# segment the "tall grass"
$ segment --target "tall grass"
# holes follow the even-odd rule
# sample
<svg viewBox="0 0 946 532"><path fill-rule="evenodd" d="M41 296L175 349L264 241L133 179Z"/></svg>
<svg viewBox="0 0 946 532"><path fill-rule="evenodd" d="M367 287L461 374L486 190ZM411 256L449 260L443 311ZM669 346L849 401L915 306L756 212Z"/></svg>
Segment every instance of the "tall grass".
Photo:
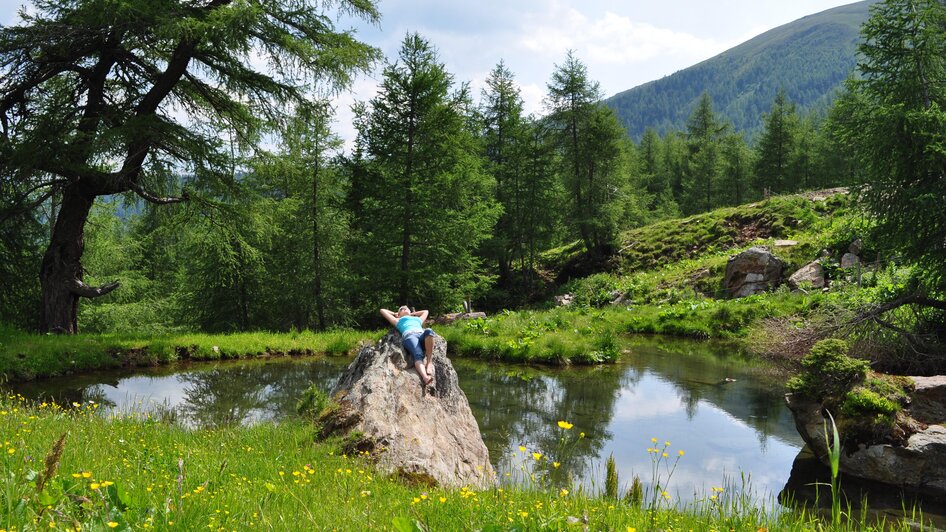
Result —
<svg viewBox="0 0 946 532"><path fill-rule="evenodd" d="M734 492L727 501L706 499L685 507L666 504L652 510L590 492L538 482L474 491L467 488L427 488L403 484L376 470L367 457L342 455L332 443L316 443L313 426L300 420L211 430L187 430L143 416L107 418L96 413L95 405L85 404L66 410L48 405L30 405L20 397L0 397L0 529L45 529L120 530L146 528L194 530L205 529L349 530L419 528L430 530L521 530L581 528L596 530L835 530L834 526L807 513L759 507ZM908 529L908 523L887 523L888 530ZM43 474L43 489L38 491L36 479ZM528 461L548 460L529 453ZM876 529L864 521L864 530Z"/></svg>

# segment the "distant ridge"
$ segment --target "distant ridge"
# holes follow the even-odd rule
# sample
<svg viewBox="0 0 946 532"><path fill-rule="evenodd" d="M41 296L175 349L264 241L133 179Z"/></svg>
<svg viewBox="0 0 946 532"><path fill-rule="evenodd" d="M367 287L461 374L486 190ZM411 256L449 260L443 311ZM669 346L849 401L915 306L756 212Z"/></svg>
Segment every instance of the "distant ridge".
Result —
<svg viewBox="0 0 946 532"><path fill-rule="evenodd" d="M822 111L829 106L843 82L855 68L860 26L868 17L869 6L879 0L866 0L810 15L768 31L714 57L665 77L616 94L604 102L616 112L619 119L632 137L639 140L646 128L652 127L661 134L674 130L683 130L688 117L704 90L708 91L713 100L715 111L732 122L735 130L751 135L762 129L761 115L769 110L777 90L782 87L802 115L810 110Z"/></svg>

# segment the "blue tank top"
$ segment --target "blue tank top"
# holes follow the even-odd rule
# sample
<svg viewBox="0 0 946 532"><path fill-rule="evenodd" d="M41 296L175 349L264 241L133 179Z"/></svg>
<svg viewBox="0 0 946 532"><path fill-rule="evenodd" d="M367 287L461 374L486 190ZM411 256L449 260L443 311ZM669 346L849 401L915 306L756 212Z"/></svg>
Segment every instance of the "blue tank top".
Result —
<svg viewBox="0 0 946 532"><path fill-rule="evenodd" d="M419 317L415 316L405 316L398 319L396 326L397 329L401 335L414 331L421 332L423 331L422 323Z"/></svg>

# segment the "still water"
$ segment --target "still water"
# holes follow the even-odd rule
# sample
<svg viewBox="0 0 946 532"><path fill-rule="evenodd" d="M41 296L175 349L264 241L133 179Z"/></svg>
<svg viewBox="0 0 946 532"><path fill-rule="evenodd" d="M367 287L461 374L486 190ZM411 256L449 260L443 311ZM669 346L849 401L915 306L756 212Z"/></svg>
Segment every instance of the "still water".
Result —
<svg viewBox="0 0 946 532"><path fill-rule="evenodd" d="M620 363L598 367L540 368L453 359L456 370L498 472L514 479L537 451L560 460L562 469L594 489L602 488L606 457L614 456L623 484L637 474L645 483L650 479L652 455L646 452L655 437L661 449L669 441L668 460L679 460L668 490L683 502L703 496L715 486L741 485L743 475L750 477L755 499L770 499L783 488L802 445L784 401L780 383L758 377L759 372L747 370L748 362L724 345L676 340L640 339L627 341ZM65 403L95 401L107 410L160 412L192 427L271 421L294 415L295 402L311 382L328 391L351 359L323 358L205 363L108 372L22 384L14 390L30 398L52 398ZM569 443L569 456L560 459L558 451L563 434ZM568 432L556 426L559 419L575 424Z"/></svg>

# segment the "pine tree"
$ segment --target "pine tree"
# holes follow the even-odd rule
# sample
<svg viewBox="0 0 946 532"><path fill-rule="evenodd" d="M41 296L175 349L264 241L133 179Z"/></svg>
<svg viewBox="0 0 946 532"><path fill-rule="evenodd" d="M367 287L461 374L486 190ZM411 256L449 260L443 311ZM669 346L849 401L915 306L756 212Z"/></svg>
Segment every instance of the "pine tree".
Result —
<svg viewBox="0 0 946 532"><path fill-rule="evenodd" d="M845 149L850 152L863 179L857 196L876 224L876 236L888 250L898 252L906 259L917 264L928 289L941 294L946 290L946 174L946 74L946 5L940 0L887 0L872 6L871 16L862 28L863 42L859 49L864 60L858 65L862 77L847 82L849 94L840 100L835 127ZM940 308L946 309L946 303L940 303Z"/></svg>
<svg viewBox="0 0 946 532"><path fill-rule="evenodd" d="M524 196L527 183L525 177L528 140L526 126L522 114L523 101L511 73L501 61L487 78L482 97L481 112L484 128L483 139L486 156L489 162L489 170L496 180L496 198L503 210L490 241L485 245L489 253L497 263L501 285L508 285L513 264L521 261L525 254L525 232L529 229L524 226L525 213Z"/></svg>
<svg viewBox="0 0 946 532"><path fill-rule="evenodd" d="M320 330L343 321L346 308L343 296L345 291L344 266L350 214L345 210L344 199L347 192L347 182L335 159L339 155L341 140L330 128L332 110L326 101L300 106L282 132L282 149L277 154L262 154L255 159L251 179L259 189L261 201L267 203L274 215L274 224L277 232L267 249L265 265L272 281L264 287L265 308L270 309L265 326L276 329L292 325L299 329L313 327Z"/></svg>
<svg viewBox="0 0 946 532"><path fill-rule="evenodd" d="M346 86L354 73L367 70L378 51L354 39L350 32L336 30L322 4L294 0L194 1L175 0L130 0L122 2L37 0L20 25L0 28L0 176L11 181L14 194L3 198L5 212L35 208L58 194L61 199L54 231L40 268L45 330L76 333L79 298L99 297L118 287L116 282L96 287L83 283L84 224L97 197L129 193L156 204L169 204L197 197L202 190L226 187L232 178L229 146L219 140L230 137L245 145L255 142L267 120L282 117L285 104L302 101L308 82L332 89ZM372 21L379 17L372 0L332 2L343 12ZM179 175L188 174L189 190L182 190ZM272 71L257 70L256 64L272 64Z"/></svg>
<svg viewBox="0 0 946 532"><path fill-rule="evenodd" d="M704 92L688 121L685 135L688 152L682 186L683 200L681 204L686 212L691 213L711 210L716 205L717 183L719 176L719 143L724 132L728 129L728 125L718 119L712 107L712 100L708 93Z"/></svg>
<svg viewBox="0 0 946 532"><path fill-rule="evenodd" d="M783 90L779 90L773 102L770 112L763 117L764 129L757 146L755 173L757 190L761 192L782 193L789 192L797 189L798 184L792 181L790 174L790 163L796 141L798 122L794 105L787 98Z"/></svg>
<svg viewBox="0 0 946 532"><path fill-rule="evenodd" d="M594 255L602 255L612 243L620 217L619 206L625 192L626 179L623 141L627 135L618 122L612 110L601 103L602 94L598 83L589 79L586 66L569 51L563 64L557 65L549 84L546 104L550 112L548 118L555 132L561 159L559 171L570 197L569 223L573 226L588 252Z"/></svg>
<svg viewBox="0 0 946 532"><path fill-rule="evenodd" d="M364 293L362 304L364 311L386 304L419 304L441 312L482 291L485 279L482 267L473 252L492 230L499 211L493 198L495 182L486 171L471 117L460 111L471 109L466 91L451 92L453 83L431 44L415 33L405 36L397 61L385 67L379 93L361 112L352 187L355 218L352 225L359 233L354 263Z"/></svg>
<svg viewBox="0 0 946 532"><path fill-rule="evenodd" d="M720 186L723 190L721 195L725 204L738 205L745 203L749 198L749 186L751 182L751 153L742 135L733 133L726 136L722 141L720 150L721 164L721 175Z"/></svg>

